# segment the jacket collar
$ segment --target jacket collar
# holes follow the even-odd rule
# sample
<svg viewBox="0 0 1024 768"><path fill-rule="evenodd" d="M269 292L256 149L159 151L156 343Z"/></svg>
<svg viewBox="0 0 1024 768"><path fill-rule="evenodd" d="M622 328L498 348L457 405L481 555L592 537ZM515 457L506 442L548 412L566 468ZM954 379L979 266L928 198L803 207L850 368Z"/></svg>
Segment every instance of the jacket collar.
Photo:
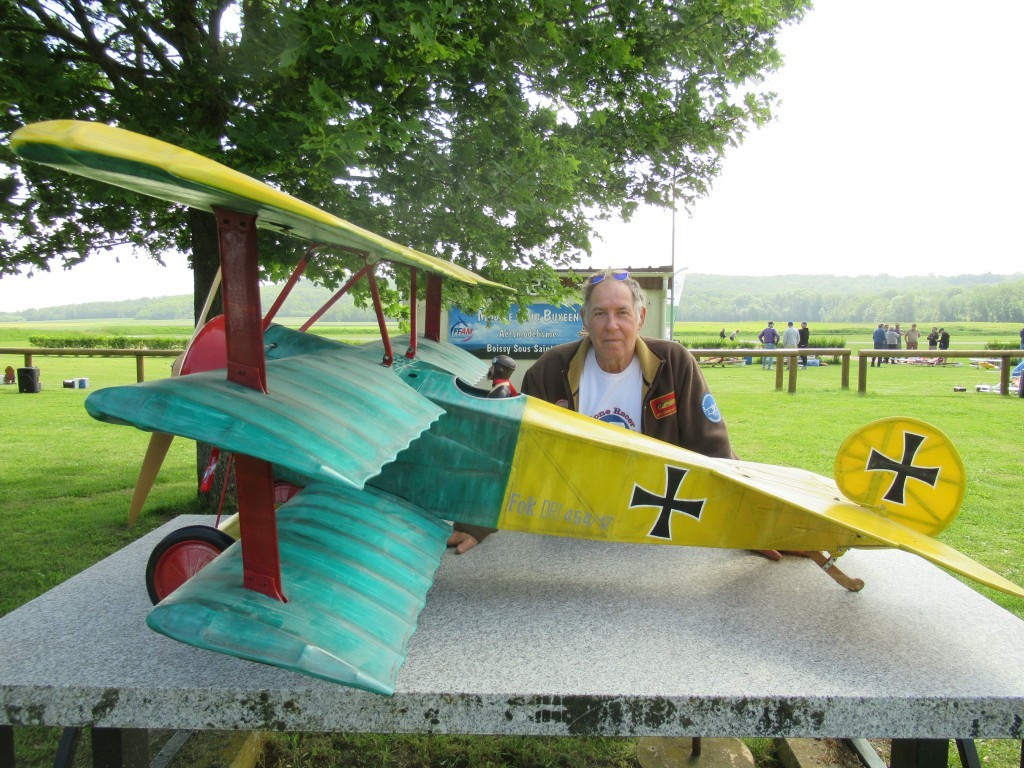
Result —
<svg viewBox="0 0 1024 768"><path fill-rule="evenodd" d="M645 399L648 391L663 361L638 335L635 350L635 355L640 364L642 374L643 384L641 399ZM584 337L570 361L568 371L569 383L575 411L579 411L579 391L584 365L589 351L592 345L588 336Z"/></svg>

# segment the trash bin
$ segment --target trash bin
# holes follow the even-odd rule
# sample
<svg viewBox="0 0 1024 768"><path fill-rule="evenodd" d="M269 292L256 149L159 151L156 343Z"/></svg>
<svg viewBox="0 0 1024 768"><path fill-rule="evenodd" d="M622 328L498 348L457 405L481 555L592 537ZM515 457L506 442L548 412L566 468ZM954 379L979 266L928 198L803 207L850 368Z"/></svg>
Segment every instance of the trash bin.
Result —
<svg viewBox="0 0 1024 768"><path fill-rule="evenodd" d="M23 367L18 369L17 374L19 393L37 393L41 391L40 372L38 367Z"/></svg>

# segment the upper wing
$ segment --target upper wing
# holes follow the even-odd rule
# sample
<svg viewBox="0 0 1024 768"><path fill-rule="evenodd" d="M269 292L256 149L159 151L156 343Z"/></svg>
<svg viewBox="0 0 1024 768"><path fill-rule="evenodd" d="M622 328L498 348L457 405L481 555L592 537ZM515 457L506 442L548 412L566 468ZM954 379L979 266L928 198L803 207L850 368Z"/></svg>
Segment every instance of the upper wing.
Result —
<svg viewBox="0 0 1024 768"><path fill-rule="evenodd" d="M129 131L102 124L70 120L56 120L32 124L18 129L11 137L11 147L18 156L158 198L208 211L217 206L257 216L257 226L320 243L335 245L366 253L371 256L412 266L469 284L506 288L457 265L401 245L301 201L266 184L185 149Z"/></svg>
<svg viewBox="0 0 1024 768"><path fill-rule="evenodd" d="M184 436L267 461L309 479L345 483L358 488L425 431L444 411L404 384L394 373L342 346L267 362L268 395L225 380L222 369L96 391L86 399L86 409L98 420L133 425L141 429Z"/></svg>
<svg viewBox="0 0 1024 768"><path fill-rule="evenodd" d="M391 495L370 488L360 491L317 483L307 487L276 511L285 603L243 587L241 544L237 542L153 609L146 621L152 629L191 645L273 665L378 693L393 694L396 677L451 529L450 525Z"/></svg>

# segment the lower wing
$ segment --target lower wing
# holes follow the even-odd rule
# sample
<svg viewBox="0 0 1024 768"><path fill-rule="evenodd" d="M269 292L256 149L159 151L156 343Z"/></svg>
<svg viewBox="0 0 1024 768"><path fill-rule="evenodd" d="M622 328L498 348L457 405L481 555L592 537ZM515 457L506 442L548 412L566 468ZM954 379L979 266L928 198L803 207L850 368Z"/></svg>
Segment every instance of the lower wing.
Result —
<svg viewBox="0 0 1024 768"><path fill-rule="evenodd" d="M407 502L377 489L356 490L315 482L279 508L277 514L282 576L287 602L283 603L243 587L241 545L237 542L153 609L146 621L153 630L190 645L296 671L349 686L384 694L393 693L396 678L452 526Z"/></svg>

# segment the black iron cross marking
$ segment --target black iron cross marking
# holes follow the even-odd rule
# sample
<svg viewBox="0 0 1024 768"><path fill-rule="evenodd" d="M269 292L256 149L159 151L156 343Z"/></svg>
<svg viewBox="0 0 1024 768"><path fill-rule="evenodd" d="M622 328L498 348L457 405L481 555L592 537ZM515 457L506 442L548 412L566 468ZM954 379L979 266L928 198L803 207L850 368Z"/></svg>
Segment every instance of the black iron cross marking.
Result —
<svg viewBox="0 0 1024 768"><path fill-rule="evenodd" d="M658 496L635 483L630 508L641 506L650 507L660 507L660 513L648 536L671 540L671 520L672 512L680 512L699 520L705 500L677 500L675 496L688 470L666 465L666 492L664 496Z"/></svg>
<svg viewBox="0 0 1024 768"><path fill-rule="evenodd" d="M935 487L940 467L914 467L913 459L924 440L925 436L909 432L904 432L904 450L902 460L898 463L872 448L866 467L866 471L891 471L897 473L892 484L883 498L898 504L904 504L904 494L907 477L914 478Z"/></svg>

